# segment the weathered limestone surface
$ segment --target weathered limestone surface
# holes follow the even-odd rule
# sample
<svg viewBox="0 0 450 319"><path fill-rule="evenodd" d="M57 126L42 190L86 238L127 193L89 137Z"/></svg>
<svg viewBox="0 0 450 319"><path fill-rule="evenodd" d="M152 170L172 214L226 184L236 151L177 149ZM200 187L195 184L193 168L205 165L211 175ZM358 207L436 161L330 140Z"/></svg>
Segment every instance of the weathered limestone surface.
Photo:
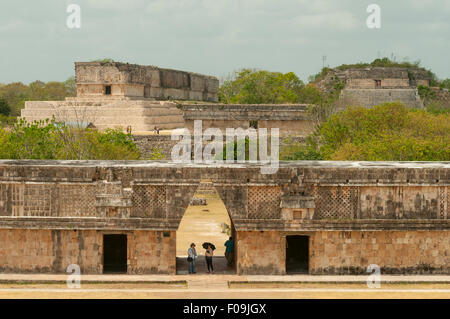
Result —
<svg viewBox="0 0 450 319"><path fill-rule="evenodd" d="M286 258L286 236L293 235L304 235L309 237L309 274L366 274L367 267L371 264L379 265L382 273L401 274L448 274L450 270L450 232L428 231L318 231L312 232L242 231L237 234L237 246L238 274L286 274L285 262Z"/></svg>
<svg viewBox="0 0 450 319"><path fill-rule="evenodd" d="M236 248L237 247L236 255L237 265L237 273L242 275L251 274L267 274L280 275L285 274L286 245L285 240L278 231L267 231L263 232L257 231L240 231L237 234Z"/></svg>
<svg viewBox="0 0 450 319"><path fill-rule="evenodd" d="M450 270L450 232L426 231L392 231L344 232L328 231L326 232L316 232L310 238L310 249L312 253L310 261L310 273L319 274L364 274L371 263L380 266L382 273L402 274L443 273L448 274Z"/></svg>
<svg viewBox="0 0 450 319"><path fill-rule="evenodd" d="M101 272L101 247L100 233L95 230L51 230L43 228L44 229L0 229L0 270L3 272L38 272L42 273L49 272L57 273L66 271L67 266L71 264L78 264L83 273L97 273Z"/></svg>
<svg viewBox="0 0 450 319"><path fill-rule="evenodd" d="M171 274L176 272L176 260L173 255L173 252L176 251L176 232L174 231L167 232L157 231L132 231L128 236L128 254L127 258L129 262L128 267L128 273L133 274L146 274L150 273Z"/></svg>
<svg viewBox="0 0 450 319"><path fill-rule="evenodd" d="M193 130L195 120L202 120L202 124L204 128L220 128L225 135L225 128L241 128L246 129L251 126L251 122L256 123L258 128L266 128L269 130L272 128L278 128L281 135L301 135L305 136L311 133L314 128L313 124L307 110L308 105L304 104L182 104L183 116L186 128Z"/></svg>
<svg viewBox="0 0 450 319"><path fill-rule="evenodd" d="M152 159L155 154L161 154L164 160L170 160L172 150L176 144L180 142L179 140L172 140L170 135L158 135L133 135L133 139L139 150L141 154L141 159ZM303 143L306 137L293 135L294 136L288 135L290 136L282 137L280 135L279 142L280 152L282 152L285 147L288 147L295 143ZM194 150L194 139L192 136L191 143L191 150ZM205 139L202 143L203 147L210 143L210 141L205 141ZM270 150L270 137L268 137L268 150ZM226 137L224 137L223 143L226 144ZM189 130L192 135L194 134L193 130ZM270 130L268 132L270 135ZM193 153L192 158L193 160Z"/></svg>
<svg viewBox="0 0 450 319"><path fill-rule="evenodd" d="M102 273L103 262L102 258L103 246L103 235L116 233L110 231L82 230L15 229L0 229L0 271L15 273L64 273L70 264L78 264L82 273L89 274ZM169 232L170 236L164 237L162 231L136 231L127 233L128 273L132 274L155 273L175 273L175 259L169 256L175 248L176 239L175 232Z"/></svg>
<svg viewBox="0 0 450 319"><path fill-rule="evenodd" d="M349 104L370 107L384 103L399 101L411 108L424 108L417 91L419 85L429 86L432 79L428 71L418 68L394 67L368 67L366 68L351 68L343 70L337 69L332 69L328 73L317 85L323 89L327 90L331 83L338 81L344 85L344 89L341 94L341 99Z"/></svg>
<svg viewBox="0 0 450 319"><path fill-rule="evenodd" d="M29 101L25 102L25 107L21 112L21 117L25 118L29 121L37 121L55 118L56 122L68 122L76 125L80 125L84 123L92 123L97 129L104 130L107 128L118 128L124 131L130 125L133 132L142 131L152 131L156 125L160 129L172 129L184 126L182 113L177 107L176 103L167 101L141 100L135 100L127 98L108 99L102 98L89 99L67 98L66 101Z"/></svg>
<svg viewBox="0 0 450 319"><path fill-rule="evenodd" d="M111 96L124 96L163 99L171 99L209 101L214 102L218 100L218 95L219 82L217 78L190 72L159 68L154 66L145 66L133 64L114 62L110 63L90 62L75 62L75 71L77 87L77 97L101 96L105 94L105 85L111 86Z"/></svg>
<svg viewBox="0 0 450 319"><path fill-rule="evenodd" d="M27 101L24 108L21 112L21 116L31 122L55 118L59 122L81 125L85 123L92 123L97 129L116 128L124 130L130 125L133 132L152 131L156 125L159 129L170 129L184 127L182 113L177 107L177 103L158 100L182 100L218 102L218 95L219 81L214 77L188 72L160 68L152 66L144 66L122 63L76 62L75 67L77 90L77 97L66 98L65 101Z"/></svg>
<svg viewBox="0 0 450 319"><path fill-rule="evenodd" d="M319 82L319 86L325 87L327 82L333 79L337 79L344 82L348 88L357 88L364 89L376 87L376 80L380 82L378 87L385 88L400 88L415 87L419 85L423 85L430 86L431 75L425 70L418 68L394 67L368 67L366 68L351 68L342 70L338 69L333 69L328 72L324 79Z"/></svg>
<svg viewBox="0 0 450 319"><path fill-rule="evenodd" d="M285 236L298 234L310 237L309 273L359 273L369 262L377 263L388 273L449 273L450 199L450 162L423 163L415 162L282 162L276 174L261 174L260 165L239 164L219 165L185 164L159 161L0 161L0 269L4 271L25 272L61 272L71 263L82 263L84 272L102 273L102 234L114 233L128 234L128 273L175 273L175 232L191 199L202 180L210 180L224 202L236 231L237 241L237 271L242 274L262 273L275 274L285 273Z"/></svg>
<svg viewBox="0 0 450 319"><path fill-rule="evenodd" d="M405 88L401 89L397 88L393 89L385 89L363 88L345 88L341 93L340 98L350 101L352 105L358 105L370 107L390 102L401 102L411 108L423 108L423 104L416 88Z"/></svg>

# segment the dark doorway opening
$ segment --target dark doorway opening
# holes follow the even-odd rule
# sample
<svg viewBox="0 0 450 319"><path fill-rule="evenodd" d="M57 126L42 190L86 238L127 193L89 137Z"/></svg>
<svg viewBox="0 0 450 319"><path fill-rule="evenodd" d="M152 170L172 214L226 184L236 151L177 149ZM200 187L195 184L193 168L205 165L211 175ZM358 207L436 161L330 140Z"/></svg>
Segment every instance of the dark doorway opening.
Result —
<svg viewBox="0 0 450 319"><path fill-rule="evenodd" d="M105 89L105 95L111 95L111 86L106 86Z"/></svg>
<svg viewBox="0 0 450 319"><path fill-rule="evenodd" d="M286 236L286 273L290 274L301 273L308 273L309 263L309 236L302 236L296 235L294 236Z"/></svg>
<svg viewBox="0 0 450 319"><path fill-rule="evenodd" d="M104 257L103 273L127 273L127 236L123 234L114 234L110 235L103 235L103 259Z"/></svg>

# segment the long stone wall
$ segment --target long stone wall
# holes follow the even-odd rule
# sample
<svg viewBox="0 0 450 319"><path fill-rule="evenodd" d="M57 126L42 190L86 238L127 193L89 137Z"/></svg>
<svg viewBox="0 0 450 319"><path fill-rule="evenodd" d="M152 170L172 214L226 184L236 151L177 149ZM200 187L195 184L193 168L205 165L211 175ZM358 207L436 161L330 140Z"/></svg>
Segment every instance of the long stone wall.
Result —
<svg viewBox="0 0 450 319"><path fill-rule="evenodd" d="M74 264L78 265L83 274L92 274L103 273L103 235L117 233L113 231L48 229L0 229L0 271L12 273L64 273L69 265ZM156 273L175 273L175 258L170 258L171 252L175 250L176 237L175 232L169 232L165 237L162 231L131 231L127 233L127 245L128 273L133 274Z"/></svg>
<svg viewBox="0 0 450 319"><path fill-rule="evenodd" d="M286 236L301 235L309 237L309 273L360 273L369 263L376 263L387 273L449 273L450 255L450 163L386 162L282 162L275 174L261 174L259 165L225 165L177 164L170 162L121 161L0 161L0 270L12 272L62 272L71 263L81 263L85 272L102 273L102 235L112 233L127 234L127 273L175 273L175 234L182 217L201 181L210 180L224 202L236 231L237 242L236 261L238 274L284 274L286 270Z"/></svg>
<svg viewBox="0 0 450 319"><path fill-rule="evenodd" d="M141 154L141 159L158 159L171 160L171 154L173 147L180 141L171 139L171 135L155 135L133 135L133 139L137 146ZM280 152L283 152L284 149L293 145L294 144L302 143L305 141L305 137L301 136L281 136L279 139ZM194 142L192 138L191 145L191 150L194 150ZM205 141L202 143L204 147L209 142ZM157 154L162 156L162 158L155 158ZM269 151L270 149L270 141L268 141ZM193 134L193 129L190 133ZM225 146L226 141L225 139L224 144ZM192 156L193 159L193 153Z"/></svg>
<svg viewBox="0 0 450 319"><path fill-rule="evenodd" d="M310 272L316 274L364 274L370 264L379 265L382 273L401 274L450 274L450 232L424 231L367 231L345 232L327 231L325 232L317 232L311 237L310 250L312 251Z"/></svg>
<svg viewBox="0 0 450 319"><path fill-rule="evenodd" d="M405 89L392 88L378 89L346 88L341 93L340 98L347 101L350 101L350 104L355 105L370 107L390 102L400 102L411 108L423 108L423 104L418 93L416 88L403 88Z"/></svg>
<svg viewBox="0 0 450 319"><path fill-rule="evenodd" d="M218 128L222 130L224 135L226 128L239 128L248 129L252 124L260 128L278 128L281 135L292 135L305 136L311 134L314 128L313 122L310 117L307 104L183 104L182 107L185 125L188 129L193 130L195 120L201 120L204 128Z"/></svg>
<svg viewBox="0 0 450 319"><path fill-rule="evenodd" d="M308 270L309 274L335 274L339 275L354 274L365 274L368 266L372 264L378 265L382 273L397 274L450 274L450 231L443 232L435 231L329 231L299 232L267 231L263 232L255 231L242 231L237 234L237 248L238 272L242 274L286 274L286 236L300 235L309 237L309 248L310 252Z"/></svg>

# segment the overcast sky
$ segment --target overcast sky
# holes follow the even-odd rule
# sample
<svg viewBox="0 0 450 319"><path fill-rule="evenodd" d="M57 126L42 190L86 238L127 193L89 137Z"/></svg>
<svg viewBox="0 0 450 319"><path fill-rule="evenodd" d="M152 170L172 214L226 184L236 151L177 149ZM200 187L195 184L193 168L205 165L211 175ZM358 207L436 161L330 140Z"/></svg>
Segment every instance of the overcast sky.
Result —
<svg viewBox="0 0 450 319"><path fill-rule="evenodd" d="M0 0L0 83L19 81L26 83L39 79L43 81L64 80L74 73L73 61L85 61L108 57L119 61L178 69L223 77L240 68L247 67L284 72L292 71L306 81L309 75L316 73L322 68L322 57L326 55L326 65L335 66L345 63L369 62L378 57L394 55L400 62L407 56L410 61L421 60L423 66L431 69L441 78L450 77L450 0L373 0L369 1L353 0L56 0ZM367 6L374 3L381 7L381 29L370 29L366 26ZM81 6L81 29L69 29L66 25L68 5L74 3Z"/></svg>

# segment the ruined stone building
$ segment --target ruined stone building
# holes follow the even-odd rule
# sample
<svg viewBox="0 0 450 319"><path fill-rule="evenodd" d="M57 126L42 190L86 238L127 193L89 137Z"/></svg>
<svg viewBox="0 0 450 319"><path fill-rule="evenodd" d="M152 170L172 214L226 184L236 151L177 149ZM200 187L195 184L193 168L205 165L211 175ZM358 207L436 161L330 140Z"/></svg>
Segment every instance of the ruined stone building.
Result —
<svg viewBox="0 0 450 319"><path fill-rule="evenodd" d="M77 97L68 98L64 101L27 101L20 115L30 121L50 119L54 116L57 121L75 123L92 123L97 129L116 128L125 130L130 127L134 133L145 133L151 131L156 127L165 130L177 128L192 128L194 120L202 120L204 129L209 127L226 128L279 128L281 136L305 136L311 133L314 127L314 122L308 112L308 104L272 104L268 105L228 104L218 104L219 81L214 77L195 73L122 63L75 62ZM339 82L345 85L341 93L341 99L345 105L362 105L368 107L386 102L400 101L410 107L424 108L417 92L417 85L429 85L431 79L428 72L420 69L369 67L371 68L332 69L318 84L320 88L327 89L327 85Z"/></svg>
<svg viewBox="0 0 450 319"><path fill-rule="evenodd" d="M368 67L366 68L351 68L342 70L338 69L333 69L318 83L319 87L326 88L327 84L338 81L344 84L344 88L341 93L341 98L353 105L360 105L369 107L387 102L392 102L399 101L412 108L424 108L417 91L417 86L422 85L429 86L431 77L428 71L417 68L387 67Z"/></svg>
<svg viewBox="0 0 450 319"><path fill-rule="evenodd" d="M380 265L382 274L450 274L450 162L421 163L417 162L283 162L275 174L261 174L260 165L234 164L225 165L177 164L172 162L116 161L0 161L0 271L20 273L64 273L69 264L78 264L83 274L118 272L133 274L176 274L176 232L184 213L201 181L209 178L226 207L234 228L236 274L285 274L301 272L312 274L363 274L370 263Z"/></svg>
<svg viewBox="0 0 450 319"><path fill-rule="evenodd" d="M130 125L134 131L151 131L156 126L168 129L183 127L183 119L181 111L177 108L177 104L168 100L184 100L217 102L219 83L215 77L188 72L159 68L152 66L143 66L125 63L75 62L75 74L77 89L77 97L68 98L64 101L27 101L21 115L29 121L51 119L54 115L57 121L68 122L86 122L93 123L98 129L115 128L120 128L124 130Z"/></svg>
<svg viewBox="0 0 450 319"><path fill-rule="evenodd" d="M306 105L229 105L217 104L219 83L215 77L195 73L122 63L75 62L77 97L68 98L64 101L27 101L21 115L29 121L50 119L54 116L57 121L69 123L79 123L81 127L87 123L92 123L97 129L118 128L125 130L130 125L133 132L150 132L156 126L160 129L169 129L191 127L194 120L204 120L204 127L234 128L241 127L245 129L259 122L259 127L281 127L283 134L303 135L310 131L311 126L307 118Z"/></svg>

